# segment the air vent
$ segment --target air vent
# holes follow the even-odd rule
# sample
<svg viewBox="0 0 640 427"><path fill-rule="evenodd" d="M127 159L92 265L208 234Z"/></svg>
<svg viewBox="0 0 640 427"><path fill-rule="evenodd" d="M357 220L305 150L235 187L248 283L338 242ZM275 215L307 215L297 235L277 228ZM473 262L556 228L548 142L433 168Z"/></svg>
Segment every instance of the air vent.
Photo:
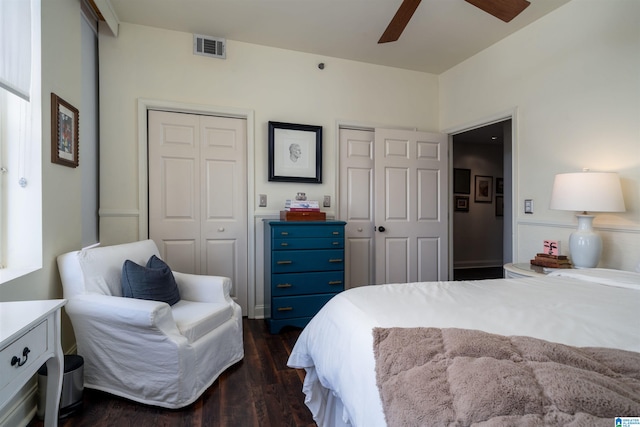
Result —
<svg viewBox="0 0 640 427"><path fill-rule="evenodd" d="M216 58L225 59L226 57L226 40L223 38L219 38L201 35L194 34L194 54L212 57Z"/></svg>

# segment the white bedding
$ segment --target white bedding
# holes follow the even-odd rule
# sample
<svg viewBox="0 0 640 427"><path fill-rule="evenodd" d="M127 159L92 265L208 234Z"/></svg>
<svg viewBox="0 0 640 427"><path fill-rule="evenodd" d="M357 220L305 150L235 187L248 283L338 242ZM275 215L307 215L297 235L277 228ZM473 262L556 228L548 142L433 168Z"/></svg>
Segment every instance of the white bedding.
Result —
<svg viewBox="0 0 640 427"><path fill-rule="evenodd" d="M302 332L288 361L288 366L307 370L302 392L306 394L305 401L319 426L353 425L371 427L385 425L380 397L375 378L372 331L373 327L452 327L481 330L504 335L524 335L575 346L593 346L617 348L640 352L640 273L579 270L563 272L545 277L454 282L434 282L380 285L355 288L336 295L312 320Z"/></svg>

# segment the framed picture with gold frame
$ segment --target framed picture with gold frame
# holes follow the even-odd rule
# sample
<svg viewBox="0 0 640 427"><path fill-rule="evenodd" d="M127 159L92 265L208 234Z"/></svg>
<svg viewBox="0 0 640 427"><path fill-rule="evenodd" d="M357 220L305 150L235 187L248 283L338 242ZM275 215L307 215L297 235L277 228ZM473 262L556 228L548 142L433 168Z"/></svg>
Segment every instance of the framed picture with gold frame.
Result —
<svg viewBox="0 0 640 427"><path fill-rule="evenodd" d="M51 92L51 162L74 168L79 166L79 113L77 109L67 102L55 94Z"/></svg>

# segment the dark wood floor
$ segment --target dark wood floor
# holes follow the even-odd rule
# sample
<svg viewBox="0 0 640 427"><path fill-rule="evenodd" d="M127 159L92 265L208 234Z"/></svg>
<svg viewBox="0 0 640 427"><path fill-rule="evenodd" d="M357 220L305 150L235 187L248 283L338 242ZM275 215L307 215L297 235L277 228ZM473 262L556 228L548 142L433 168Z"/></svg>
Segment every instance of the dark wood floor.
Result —
<svg viewBox="0 0 640 427"><path fill-rule="evenodd" d="M263 320L249 320L245 318L243 322L245 358L223 373L209 389L193 404L180 410L172 410L139 404L104 393L88 389L84 390L82 411L60 421L60 427L133 427L160 426L207 427L211 426L232 427L258 426L262 427L301 426L316 426L305 404L302 389L304 371L287 368L286 361L301 330L296 328L285 329L278 335L270 335ZM40 427L44 424L35 417L28 427Z"/></svg>
<svg viewBox="0 0 640 427"><path fill-rule="evenodd" d="M454 280L478 280L487 279L504 278L504 271L502 266L498 267L490 267L470 268L454 269Z"/></svg>

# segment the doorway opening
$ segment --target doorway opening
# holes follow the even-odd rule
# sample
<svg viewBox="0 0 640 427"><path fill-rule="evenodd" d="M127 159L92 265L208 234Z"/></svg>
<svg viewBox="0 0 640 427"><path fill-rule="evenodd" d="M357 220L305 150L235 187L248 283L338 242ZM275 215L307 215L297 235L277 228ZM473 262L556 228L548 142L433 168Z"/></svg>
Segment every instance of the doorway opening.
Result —
<svg viewBox="0 0 640 427"><path fill-rule="evenodd" d="M453 280L473 280L503 277L503 265L512 259L512 228L511 199L512 177L512 119L507 119L478 127L452 135L452 155L453 181L452 186L452 246Z"/></svg>

